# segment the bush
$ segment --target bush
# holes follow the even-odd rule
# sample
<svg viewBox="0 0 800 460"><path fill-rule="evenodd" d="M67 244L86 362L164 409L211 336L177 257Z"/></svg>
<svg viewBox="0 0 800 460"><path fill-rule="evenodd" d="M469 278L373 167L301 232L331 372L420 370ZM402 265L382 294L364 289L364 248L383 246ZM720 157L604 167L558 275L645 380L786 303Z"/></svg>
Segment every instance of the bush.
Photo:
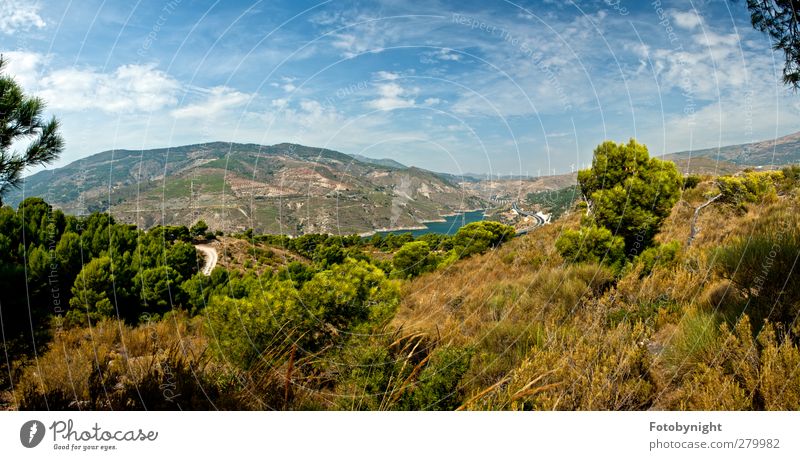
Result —
<svg viewBox="0 0 800 460"><path fill-rule="evenodd" d="M746 203L754 203L762 200L775 194L775 189L772 174L764 172L760 173L754 172L750 172L739 176L721 176L717 178L717 185L722 195L721 201L737 207L741 207Z"/></svg>
<svg viewBox="0 0 800 460"><path fill-rule="evenodd" d="M757 327L765 320L790 324L800 315L800 283L796 281L797 265L797 258L800 253L800 219L791 212L773 212L757 221L750 236L735 238L733 242L718 249L715 253L717 271L723 277L731 281L742 297L748 300L745 309ZM726 311L731 315L738 316L742 311Z"/></svg>
<svg viewBox="0 0 800 460"><path fill-rule="evenodd" d="M385 347L378 345L354 345L345 349L342 363L345 368L337 383L337 393L341 396L337 406L342 410L379 410L385 408L391 395L389 389L391 383L398 380L400 369L397 369L399 362Z"/></svg>
<svg viewBox="0 0 800 460"><path fill-rule="evenodd" d="M677 409L726 410L799 410L800 405L800 351L784 331L767 322L755 338L747 315L743 315L731 331L726 324L722 326L715 352L706 357L683 383L673 406Z"/></svg>
<svg viewBox="0 0 800 460"><path fill-rule="evenodd" d="M673 241L669 243L648 248L641 253L636 261L641 265L640 277L647 276L652 273L653 269L658 266L665 266L670 264L676 260L681 248L681 243L677 241Z"/></svg>
<svg viewBox="0 0 800 460"><path fill-rule="evenodd" d="M205 234L208 230L208 225L202 220L198 220L190 229L190 234L194 237L199 237Z"/></svg>
<svg viewBox="0 0 800 460"><path fill-rule="evenodd" d="M151 322L134 328L108 320L99 321L90 329L61 329L54 336L52 346L39 356L36 365L26 367L14 389L20 410L182 410L224 408L233 408L232 399L224 395L232 389L225 387L220 374L202 353L202 339L194 334L195 323L180 314L160 322Z"/></svg>
<svg viewBox="0 0 800 460"><path fill-rule="evenodd" d="M291 341L299 322L297 318L304 316L302 306L298 305L296 291L290 282L274 282L266 289L262 296L240 299L221 296L212 297L205 311L207 321L208 335L213 338L211 345L221 359L244 369L250 368L262 354L271 348L281 347L286 341Z"/></svg>
<svg viewBox="0 0 800 460"><path fill-rule="evenodd" d="M459 387L462 378L467 371L473 353L471 349L453 346L446 346L438 348L432 352L429 362L421 373L415 387L412 392L406 395L400 406L403 410L453 410L459 407L462 396Z"/></svg>
<svg viewBox="0 0 800 460"><path fill-rule="evenodd" d="M702 180L701 176L691 174L684 177L683 182L683 186L684 190L689 190L695 188Z"/></svg>
<svg viewBox="0 0 800 460"><path fill-rule="evenodd" d="M556 242L556 248L564 259L573 263L587 262L592 263L603 263L617 270L621 269L625 258L623 238L612 234L610 230L595 226L583 227L578 230L565 230Z"/></svg>
<svg viewBox="0 0 800 460"><path fill-rule="evenodd" d="M216 339L213 345L218 355L244 369L248 369L267 351L284 348L291 344L298 344L302 353L314 353L348 339L350 334L364 328L382 325L394 312L398 304L399 292L393 281L388 281L381 270L365 262L348 259L345 263L320 271L298 288L291 281L269 280L260 291L252 291L249 297L240 299L218 296L212 298L205 310L210 335Z"/></svg>
<svg viewBox="0 0 800 460"><path fill-rule="evenodd" d="M464 226L459 229L453 238L453 249L460 258L483 252L491 248L494 248L509 240L517 233L513 227L492 221L481 221L471 223Z"/></svg>
<svg viewBox="0 0 800 460"><path fill-rule="evenodd" d="M782 191L789 191L800 186L800 165L792 165L785 167L781 170L782 178L781 183L781 187Z"/></svg>
<svg viewBox="0 0 800 460"><path fill-rule="evenodd" d="M681 320L675 333L671 338L664 353L665 360L676 375L683 375L696 369L698 365L712 362L720 347L720 336L719 331L720 321L715 314L692 310L686 313Z"/></svg>
<svg viewBox="0 0 800 460"><path fill-rule="evenodd" d="M423 241L415 241L404 245L396 252L393 258L393 264L397 275L402 278L409 278L417 276L422 273L430 271L436 267L437 260L434 254L432 254L429 245Z"/></svg>

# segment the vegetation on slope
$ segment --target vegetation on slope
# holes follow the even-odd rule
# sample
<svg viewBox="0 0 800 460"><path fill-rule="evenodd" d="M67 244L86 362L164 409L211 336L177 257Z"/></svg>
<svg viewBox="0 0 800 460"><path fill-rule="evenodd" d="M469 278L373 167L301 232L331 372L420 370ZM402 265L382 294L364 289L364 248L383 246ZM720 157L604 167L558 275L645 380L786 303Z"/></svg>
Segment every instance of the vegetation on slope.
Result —
<svg viewBox="0 0 800 460"><path fill-rule="evenodd" d="M562 248L565 235L596 232L600 238L577 238L577 247L588 254L604 254L608 231L622 249L627 239L597 219L587 218L583 202L554 223L515 239L508 227L488 222L471 224L455 235L349 237L310 235L299 238L245 232L234 237L254 250L250 269L241 264L215 269L209 278L175 264L185 230L178 227L145 232L117 225L101 213L83 220L64 216L64 228L76 228L61 247L81 246L92 255L72 270L72 287L91 263L115 265L122 244L133 245L136 286L114 277L127 296L113 297L89 282L90 293L101 296L87 311L80 289L69 302L70 312L54 315L49 310L35 316L38 360L24 346L11 350L14 361L6 399L15 408L154 408L412 410L493 409L580 410L707 409L755 410L800 409L800 327L796 324L800 298L794 262L800 252L800 185L798 167L774 172L747 172L723 178L696 177L679 181L684 191L666 197L668 210L645 220L649 237L639 252L624 251L613 265L602 257L573 257ZM2 256L4 270L17 271L33 249L18 237L37 207L47 216L46 203L25 203L25 213L3 208L1 222L12 222ZM165 290L143 288L153 283L139 274L152 269L183 280ZM20 315L18 343L31 343L25 316ZM720 195L697 216L695 238L688 244L696 207ZM641 155L640 145L615 146L620 155ZM293 255L282 263L263 256L267 249ZM6 298L0 298L4 319L12 316ZM590 193L595 211L603 194ZM115 307L110 317L104 308L106 297ZM73 310L91 329L69 318ZM59 231L56 247L68 232ZM660 175L668 166L656 165Z"/></svg>

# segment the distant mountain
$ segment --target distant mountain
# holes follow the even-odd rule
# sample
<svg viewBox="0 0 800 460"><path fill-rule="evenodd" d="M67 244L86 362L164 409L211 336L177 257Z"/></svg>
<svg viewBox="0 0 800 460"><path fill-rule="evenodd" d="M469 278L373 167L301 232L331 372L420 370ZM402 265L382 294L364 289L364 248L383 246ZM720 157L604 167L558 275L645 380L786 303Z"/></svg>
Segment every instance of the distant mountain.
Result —
<svg viewBox="0 0 800 460"><path fill-rule="evenodd" d="M680 165L684 165L689 160L701 159L697 167L722 167L723 169L752 166L761 167L778 166L796 163L800 162L800 131L783 137L752 143L689 151L679 152L663 156L664 158L674 161Z"/></svg>
<svg viewBox="0 0 800 460"><path fill-rule="evenodd" d="M381 159L377 159L371 158L356 154L351 154L350 156L363 163L371 164L396 169L404 169L408 167L394 160L385 158Z"/></svg>
<svg viewBox="0 0 800 460"><path fill-rule="evenodd" d="M126 150L107 151L78 160L64 167L40 172L25 178L24 188L6 196L6 202L14 206L25 196L40 196L67 213L83 214L95 211L110 211L118 220L148 227L159 224L190 224L199 219L205 220L211 228L232 231L251 227L264 232L296 234L317 232L344 233L362 232L374 229L414 226L458 210L482 207L485 202L454 183L427 170L406 167L396 162L382 164L364 161L341 152L292 144L262 145L215 142L203 144L140 151Z"/></svg>

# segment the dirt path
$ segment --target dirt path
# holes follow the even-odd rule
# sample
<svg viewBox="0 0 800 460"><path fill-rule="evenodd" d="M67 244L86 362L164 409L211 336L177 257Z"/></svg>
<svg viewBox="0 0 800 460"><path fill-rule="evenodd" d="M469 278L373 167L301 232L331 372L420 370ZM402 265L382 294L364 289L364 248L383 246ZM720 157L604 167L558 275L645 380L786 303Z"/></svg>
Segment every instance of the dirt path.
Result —
<svg viewBox="0 0 800 460"><path fill-rule="evenodd" d="M195 245L196 249L203 253L205 261L204 265L201 270L204 275L209 276L214 267L216 266L218 258L217 250L213 247L209 245L201 244L199 245Z"/></svg>

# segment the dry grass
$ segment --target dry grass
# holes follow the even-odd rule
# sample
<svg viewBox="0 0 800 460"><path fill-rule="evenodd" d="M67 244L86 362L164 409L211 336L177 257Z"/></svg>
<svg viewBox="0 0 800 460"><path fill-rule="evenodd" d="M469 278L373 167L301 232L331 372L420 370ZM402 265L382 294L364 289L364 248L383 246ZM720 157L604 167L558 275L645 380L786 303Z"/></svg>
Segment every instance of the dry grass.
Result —
<svg viewBox="0 0 800 460"><path fill-rule="evenodd" d="M552 248L561 230L578 226L579 216L574 213L556 223L519 238L488 254L461 261L444 271L427 274L407 284L394 326L441 340L475 347L476 353L464 385L468 391L466 409L629 409L660 408L727 409L797 407L796 383L800 373L795 364L799 349L788 341L769 341L749 348L741 344L744 334L721 331L720 306L741 300L715 272L713 249L749 233L758 225L767 225L777 212L795 213L797 204L791 195L738 208L713 204L702 211L698 223L700 230L691 247L686 247L693 210L717 190L708 180L685 193L655 239L662 244L677 240L683 246L675 264L657 266L645 277L638 266L628 267L614 284L610 273L596 265L566 265ZM756 371L742 365L759 360ZM721 354L722 346L739 352Z"/></svg>
<svg viewBox="0 0 800 460"><path fill-rule="evenodd" d="M32 360L23 372L15 388L14 398L20 408L43 409L115 408L120 404L124 407L141 405L148 408L161 407L186 386L185 375L201 370L206 342L199 318L189 319L183 314L176 314L154 323L147 323L134 328L113 320L106 320L87 328L57 329L49 349ZM150 393L158 393L160 401L153 400L152 395L145 394L144 385ZM121 400L130 398L132 392L139 401Z"/></svg>

